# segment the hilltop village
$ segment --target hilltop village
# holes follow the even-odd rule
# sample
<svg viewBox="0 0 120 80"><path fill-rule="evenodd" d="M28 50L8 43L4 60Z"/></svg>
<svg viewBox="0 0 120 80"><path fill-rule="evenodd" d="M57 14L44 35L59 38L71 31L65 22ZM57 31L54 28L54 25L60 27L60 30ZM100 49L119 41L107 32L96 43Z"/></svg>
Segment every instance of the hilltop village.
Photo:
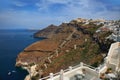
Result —
<svg viewBox="0 0 120 80"><path fill-rule="evenodd" d="M43 77L48 76L50 72L54 73L58 72L62 69L66 69L70 66L74 66L79 64L81 62L96 68L99 67L100 64L104 64L104 59L108 54L108 52L112 43L119 42L120 42L120 20L115 20L117 21L112 20L108 20L98 19L95 20L91 19L85 19L80 18L73 20L68 23L62 23L61 25L57 26L53 25L53 24L35 33L34 36L36 38L40 38L38 37L46 38L41 41L36 42L32 44L23 50L18 56L16 60L16 65L17 67L21 67L25 69L30 73L28 74L30 75L26 76L25 80L37 80ZM97 80L95 79L90 79L93 80ZM118 53L120 53L119 50Z"/></svg>

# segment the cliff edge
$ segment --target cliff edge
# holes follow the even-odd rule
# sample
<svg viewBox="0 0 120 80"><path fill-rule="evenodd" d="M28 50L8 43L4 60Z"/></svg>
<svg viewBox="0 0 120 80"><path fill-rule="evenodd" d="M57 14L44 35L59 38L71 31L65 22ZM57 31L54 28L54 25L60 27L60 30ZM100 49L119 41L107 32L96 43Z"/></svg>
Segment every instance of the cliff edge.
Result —
<svg viewBox="0 0 120 80"><path fill-rule="evenodd" d="M34 34L34 37L43 37L48 38L41 41L36 42L32 44L23 50L18 56L16 60L16 66L27 68L27 69L30 75L31 73L33 79L37 79L39 78L47 75L51 72L55 73L61 69L65 69L69 66L75 65L80 63L78 62L83 62L89 64L93 66L98 66L103 60L103 54L106 54L112 41L106 41L106 37L111 34L109 31L105 31L100 33L96 33L96 29L97 30L104 25L102 24L98 24L97 25L98 21L91 20L89 21L84 19L78 18L80 19L73 20L68 23L63 23L60 25L59 26L51 25L44 29L39 31ZM33 71L31 70L33 66L35 66ZM32 74L34 72L37 74ZM30 79L30 76L29 77Z"/></svg>

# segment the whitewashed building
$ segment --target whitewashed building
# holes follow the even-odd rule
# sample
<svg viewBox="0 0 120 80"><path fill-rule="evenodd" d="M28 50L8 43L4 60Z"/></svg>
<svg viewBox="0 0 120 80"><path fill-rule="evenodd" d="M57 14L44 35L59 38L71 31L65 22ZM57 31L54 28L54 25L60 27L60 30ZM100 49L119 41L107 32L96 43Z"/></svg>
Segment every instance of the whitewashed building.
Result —
<svg viewBox="0 0 120 80"><path fill-rule="evenodd" d="M113 33L107 38L114 40L115 41L119 41L120 43L120 26L118 25L113 29Z"/></svg>

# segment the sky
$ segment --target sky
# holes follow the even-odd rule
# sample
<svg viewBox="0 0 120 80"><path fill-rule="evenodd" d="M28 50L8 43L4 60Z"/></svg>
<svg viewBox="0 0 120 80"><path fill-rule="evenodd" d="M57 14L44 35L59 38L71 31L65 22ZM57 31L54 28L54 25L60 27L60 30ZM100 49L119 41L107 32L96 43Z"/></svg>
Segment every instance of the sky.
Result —
<svg viewBox="0 0 120 80"><path fill-rule="evenodd" d="M0 29L24 29L22 28L30 29L42 29L46 27L51 24L58 25L59 25L63 22L68 22L74 19L79 18L96 19L100 19L115 20L120 19L120 0L0 0Z"/></svg>

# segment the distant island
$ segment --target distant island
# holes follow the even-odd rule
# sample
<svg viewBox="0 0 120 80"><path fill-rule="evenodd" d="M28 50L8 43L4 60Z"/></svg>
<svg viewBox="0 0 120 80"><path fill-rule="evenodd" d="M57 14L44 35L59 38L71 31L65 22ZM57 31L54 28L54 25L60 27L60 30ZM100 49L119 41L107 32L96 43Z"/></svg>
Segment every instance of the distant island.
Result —
<svg viewBox="0 0 120 80"><path fill-rule="evenodd" d="M109 20L95 19L97 20L89 19L84 19L80 18L73 20L68 23L62 23L60 26L50 25L44 29L40 30L34 34L34 36L35 38L44 37L45 39L41 41L36 42L32 44L23 50L18 56L16 60L16 65L17 67L21 67L25 69L30 73L28 74L30 75L26 76L25 80L29 80L31 78L32 80L36 80L42 77L46 76L51 72L55 73L59 71L61 70L59 69L65 69L69 67L67 66L73 66L79 64L79 62L83 62L87 64L95 67L99 66L99 64L103 63L103 60L104 58L107 54L111 44L112 43L116 41L120 41L120 20Z"/></svg>

